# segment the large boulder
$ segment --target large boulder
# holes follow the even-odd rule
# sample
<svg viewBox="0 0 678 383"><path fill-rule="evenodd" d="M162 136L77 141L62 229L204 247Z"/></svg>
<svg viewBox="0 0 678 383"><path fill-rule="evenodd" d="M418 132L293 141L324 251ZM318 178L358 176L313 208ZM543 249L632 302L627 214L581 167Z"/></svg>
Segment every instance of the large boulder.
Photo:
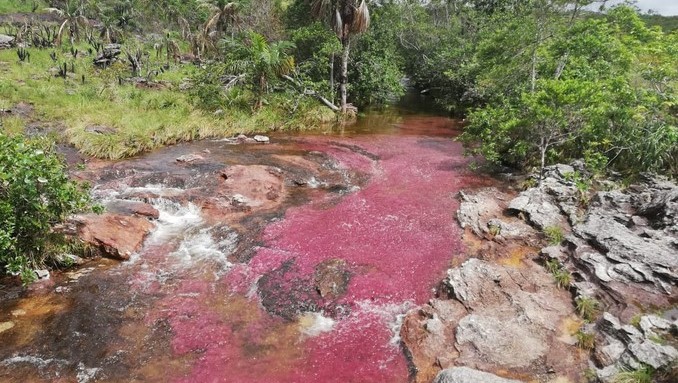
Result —
<svg viewBox="0 0 678 383"><path fill-rule="evenodd" d="M574 312L568 292L556 287L550 274L533 262L527 262L521 267L504 266L477 259L470 259L460 266L448 271L448 276L442 283L441 290L447 293L449 299L435 299L429 304L408 313L400 333L414 371L416 382L429 382L439 370L455 365L464 365L488 371L506 371L516 374L537 375L558 374L578 379L585 366L568 334L562 334L562 325Z"/></svg>

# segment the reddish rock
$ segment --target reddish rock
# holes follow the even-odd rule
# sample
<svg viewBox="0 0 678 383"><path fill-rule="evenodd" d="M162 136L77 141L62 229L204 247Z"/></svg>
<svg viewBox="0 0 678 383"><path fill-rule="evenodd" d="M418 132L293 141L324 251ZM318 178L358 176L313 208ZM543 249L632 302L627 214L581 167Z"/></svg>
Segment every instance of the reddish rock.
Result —
<svg viewBox="0 0 678 383"><path fill-rule="evenodd" d="M106 211L112 213L126 215L136 215L150 218L155 219L159 219L159 211L151 205L147 203L135 201L123 200L119 200L108 203L106 206Z"/></svg>
<svg viewBox="0 0 678 383"><path fill-rule="evenodd" d="M341 259L329 259L322 262L316 266L314 280L316 289L323 298L328 299L335 299L340 297L345 294L346 291L351 278L351 273L345 260Z"/></svg>
<svg viewBox="0 0 678 383"><path fill-rule="evenodd" d="M96 247L106 256L112 258L122 260L127 260L132 254L140 249L143 242L154 226L148 219L140 217L111 214L98 215L90 214L88 215L80 216L75 219L77 227L77 235L83 241Z"/></svg>

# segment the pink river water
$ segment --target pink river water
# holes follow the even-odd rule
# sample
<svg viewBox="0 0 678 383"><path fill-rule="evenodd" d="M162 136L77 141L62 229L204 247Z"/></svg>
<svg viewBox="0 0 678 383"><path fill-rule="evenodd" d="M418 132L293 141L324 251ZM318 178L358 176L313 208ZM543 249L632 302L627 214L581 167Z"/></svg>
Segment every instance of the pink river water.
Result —
<svg viewBox="0 0 678 383"><path fill-rule="evenodd" d="M81 286L97 286L98 296L85 295L85 287L73 287L73 297L54 296L60 280L15 296L6 296L3 308L32 307L44 297L63 304L38 319L53 325L50 330L29 329L16 319L18 336L0 332L0 339L11 346L0 352L0 379L19 375L38 381L60 381L59 377L77 375L77 381L255 382L408 382L408 364L398 337L400 319L409 310L427 301L452 261L463 252L460 229L455 219L458 191L492 182L468 170L468 159L463 157L461 145L452 139L458 132L457 122L439 117L406 116L398 123L363 133L356 130L342 135L312 135L285 137L281 147L288 153L324 153L340 169L363 175L366 181L341 192L318 192L261 223L247 261L215 262L220 253L201 239L200 225L190 227L193 248L201 246L209 258L186 262L171 258L187 239L186 226L177 225L182 230L151 238L133 262L102 267L79 281ZM351 276L344 293L330 302L319 298L310 286L317 265L329 260L343 260ZM52 333L59 326L64 331L93 332L89 340L62 339ZM98 356L82 355L70 348L96 349L91 343L97 341L102 350ZM75 315L92 315L98 323L73 324ZM187 153L213 144L198 142L182 148ZM41 348L29 331L38 332L48 342ZM261 301L264 293L274 297L272 307ZM2 313L0 323L11 317Z"/></svg>

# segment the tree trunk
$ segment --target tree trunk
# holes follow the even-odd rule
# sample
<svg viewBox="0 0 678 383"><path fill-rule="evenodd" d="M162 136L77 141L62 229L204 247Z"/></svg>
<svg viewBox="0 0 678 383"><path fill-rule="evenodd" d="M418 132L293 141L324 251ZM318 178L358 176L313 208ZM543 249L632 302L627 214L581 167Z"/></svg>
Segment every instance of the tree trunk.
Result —
<svg viewBox="0 0 678 383"><path fill-rule="evenodd" d="M348 65L350 45L350 40L347 36L342 39L342 45L343 49L342 56L341 68L340 83L340 91L341 103L340 105L342 114L345 114L347 110L347 101Z"/></svg>
<svg viewBox="0 0 678 383"><path fill-rule="evenodd" d="M335 55L333 52L330 58L330 76L329 81L332 97L332 98L331 102L334 103L336 94L335 92L334 75Z"/></svg>

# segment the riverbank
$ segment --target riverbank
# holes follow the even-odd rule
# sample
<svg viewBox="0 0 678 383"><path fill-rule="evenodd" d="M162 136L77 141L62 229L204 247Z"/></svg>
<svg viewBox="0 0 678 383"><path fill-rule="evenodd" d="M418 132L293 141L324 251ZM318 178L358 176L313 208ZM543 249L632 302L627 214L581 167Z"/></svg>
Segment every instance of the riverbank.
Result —
<svg viewBox="0 0 678 383"><path fill-rule="evenodd" d="M198 68L190 63L168 63L157 57L148 57L148 67L159 69L143 77L128 77L126 65L119 61L104 70L92 64L97 54L86 43L66 50L29 49L30 57L23 61L18 60L16 49L0 49L0 120L2 132L9 135L46 136L59 143L72 145L85 155L105 159L118 159L130 157L165 146L198 139L231 137L241 134L305 130L334 123L336 119L334 112L316 101L292 100L286 95L270 95L268 103L259 109L245 104L249 98L244 92L231 106L209 111L200 109L191 98L190 94L193 84L190 79Z"/></svg>
<svg viewBox="0 0 678 383"><path fill-rule="evenodd" d="M678 350L676 303L678 229L678 186L660 177L645 178L633 186L625 187L608 180L595 183L580 163L575 167L564 165L548 167L541 183L516 194L507 194L495 189L483 189L461 194L458 215L470 259L448 271L433 301L408 313L401 332L409 363L414 382L472 382L480 376L471 371L458 371L454 366L465 366L499 375L513 382L608 382L675 382ZM510 381L494 377L498 383Z"/></svg>

